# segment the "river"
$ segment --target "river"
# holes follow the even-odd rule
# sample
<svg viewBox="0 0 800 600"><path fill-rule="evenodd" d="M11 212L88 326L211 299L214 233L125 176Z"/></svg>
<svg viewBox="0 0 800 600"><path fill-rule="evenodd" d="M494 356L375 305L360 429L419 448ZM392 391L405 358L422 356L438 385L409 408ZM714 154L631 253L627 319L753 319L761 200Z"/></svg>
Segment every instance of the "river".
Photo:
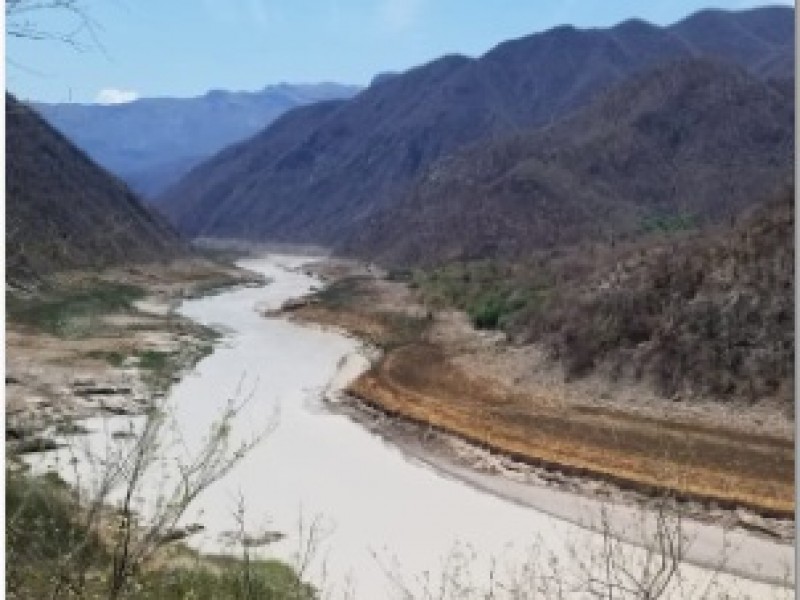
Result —
<svg viewBox="0 0 800 600"><path fill-rule="evenodd" d="M538 574L551 567L560 580L580 578L576 565L589 561L589 551L602 548L602 537L573 524L445 476L342 415L327 411L322 394L340 374L342 363L359 361L359 342L340 334L261 315L259 309L279 307L286 299L306 293L321 283L298 269L306 259L274 255L266 258L242 260L243 267L263 273L272 282L263 288L244 288L182 303L180 313L227 333L218 348L172 389L166 401L175 418L170 437L180 433L180 445L173 440L164 449L165 455L190 455L202 445L210 427L232 397L246 401L231 428L233 442L267 434L225 477L203 492L182 520L203 523L205 531L188 539L193 546L208 552L230 551L223 541L225 532L237 529L237 514L243 515L246 531L279 531L287 536L259 552L292 561L314 522L318 536L309 576L335 598L373 599L404 597L404 587L420 598L426 584L438 591L442 572L456 573L463 584L486 585L491 571L495 580L517 580L522 587L532 571L523 565L537 565ZM698 598L711 580L711 598L728 589L736 597L767 598L791 597L788 591L762 583L686 565L680 569L683 586L672 586L671 598ZM84 442L96 452L107 444L108 433L120 428L119 421L93 419ZM52 463L68 478L79 471L57 451L36 460ZM628 548L631 561L643 560L641 551ZM451 586L451 598L465 597L466 592ZM791 561L790 547L780 554ZM584 590L573 597L587 597Z"/></svg>

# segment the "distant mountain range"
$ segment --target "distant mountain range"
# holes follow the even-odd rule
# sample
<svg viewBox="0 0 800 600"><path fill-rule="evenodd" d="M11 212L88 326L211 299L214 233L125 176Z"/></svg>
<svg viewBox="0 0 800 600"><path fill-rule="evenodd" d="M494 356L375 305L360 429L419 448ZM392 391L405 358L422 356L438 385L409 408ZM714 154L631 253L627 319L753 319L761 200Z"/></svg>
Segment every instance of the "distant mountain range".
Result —
<svg viewBox="0 0 800 600"><path fill-rule="evenodd" d="M8 282L31 281L55 271L73 268L97 268L125 262L161 261L187 254L188 248L166 221L143 206L126 185L103 170L28 107L6 94L6 269Z"/></svg>
<svg viewBox="0 0 800 600"><path fill-rule="evenodd" d="M200 164L155 201L157 205L185 234L322 244L363 254L389 255L414 222L425 221L429 230L454 226L459 219L439 221L438 211L500 211L485 225L477 219L457 234L465 239L457 252L478 253L528 243L503 239L512 232L526 238L537 232L518 219L539 217L543 204L551 207L541 224L567 222L574 233L592 230L632 232L650 212L685 210L702 218L716 218L745 204L751 196L736 191L739 184L750 186L762 175L764 184L791 161L792 110L784 104L794 72L794 10L788 7L770 7L739 12L703 11L665 28L634 20L606 29L581 29L565 26L501 44L478 59L450 55L406 72L377 78L369 87L349 100L321 103L292 110L262 132ZM470 158L458 157L442 163L442 177L450 177L454 199L441 199L433 182L442 159L470 147ZM578 176L588 184L577 198L568 179ZM646 73L679 61L686 68L671 67L648 80ZM633 77L643 77L630 87L607 91ZM490 173L473 166L499 162ZM471 198L472 205L460 207L460 199ZM689 114L708 123L690 122ZM691 163L691 173L677 173ZM700 191L696 207L691 196Z"/></svg>
<svg viewBox="0 0 800 600"><path fill-rule="evenodd" d="M230 144L248 137L267 126L274 119L292 108L332 98L348 98L359 91L359 87L330 83L299 85L284 84L269 86L258 92L232 92L215 90L196 98L143 98L129 103L113 105L87 104L53 104L37 103L32 106L52 125L70 139L100 165L124 180L137 192L147 197L156 195L187 172L193 166Z"/></svg>

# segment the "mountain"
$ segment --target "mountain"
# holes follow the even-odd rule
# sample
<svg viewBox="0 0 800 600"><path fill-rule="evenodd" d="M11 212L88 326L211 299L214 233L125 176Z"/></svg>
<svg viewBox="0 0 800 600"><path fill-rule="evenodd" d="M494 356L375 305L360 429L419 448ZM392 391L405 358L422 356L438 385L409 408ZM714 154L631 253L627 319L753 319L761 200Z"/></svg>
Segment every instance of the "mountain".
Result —
<svg viewBox="0 0 800 600"><path fill-rule="evenodd" d="M296 109L236 148L236 157L227 151L199 165L155 202L181 230L192 236L242 237L260 240L299 242L334 245L362 230L368 218L405 197L412 185L434 162L468 144L512 135L524 128L543 127L588 104L595 96L630 76L677 59L704 57L737 63L758 77L773 77L794 63L793 8L777 7L738 12L703 11L669 27L659 27L640 21L627 21L609 29L561 27L501 44L477 59L451 55L391 77L380 77L357 96L323 111ZM236 173L236 179L225 177L225 173Z"/></svg>
<svg viewBox="0 0 800 600"><path fill-rule="evenodd" d="M606 240L644 233L651 228L708 225L736 215L791 170L794 158L794 96L790 88L761 80L739 68L697 59L673 63L641 74L605 92L587 107L549 127L492 142L479 143L435 163L403 199L363 221L361 230L339 245L340 250L388 263L413 264L489 256L519 257L534 249L573 244L590 239Z"/></svg>
<svg viewBox="0 0 800 600"><path fill-rule="evenodd" d="M163 219L147 210L125 185L99 167L30 109L7 93L6 98L6 268L8 281L30 280L57 270L76 268L94 268L127 262L157 261L187 253L186 247L177 234Z"/></svg>
<svg viewBox="0 0 800 600"><path fill-rule="evenodd" d="M63 133L99 164L125 181L137 192L147 197L155 196L198 163L230 144L246 138L260 130L281 114L293 108L326 99L350 97L358 91L359 87L330 83L300 85L281 84L267 87L257 92L231 92L216 90L195 98L144 98L129 103L113 105L85 104L53 104L37 103L32 105L50 124Z"/></svg>

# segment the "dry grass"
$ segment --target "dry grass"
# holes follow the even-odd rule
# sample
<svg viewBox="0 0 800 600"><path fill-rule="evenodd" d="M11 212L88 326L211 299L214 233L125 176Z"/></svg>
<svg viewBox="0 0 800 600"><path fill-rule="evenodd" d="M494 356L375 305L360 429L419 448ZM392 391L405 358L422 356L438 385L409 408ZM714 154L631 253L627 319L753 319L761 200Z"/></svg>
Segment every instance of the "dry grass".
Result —
<svg viewBox="0 0 800 600"><path fill-rule="evenodd" d="M704 425L630 415L623 412L552 404L547 398L504 394L480 380L473 379L449 363L442 348L418 343L390 352L379 365L353 383L349 393L365 402L384 411L434 427L522 461L571 473L604 479L647 494L668 492L678 497L729 507L744 506L767 516L792 518L794 513L794 450L792 441Z"/></svg>

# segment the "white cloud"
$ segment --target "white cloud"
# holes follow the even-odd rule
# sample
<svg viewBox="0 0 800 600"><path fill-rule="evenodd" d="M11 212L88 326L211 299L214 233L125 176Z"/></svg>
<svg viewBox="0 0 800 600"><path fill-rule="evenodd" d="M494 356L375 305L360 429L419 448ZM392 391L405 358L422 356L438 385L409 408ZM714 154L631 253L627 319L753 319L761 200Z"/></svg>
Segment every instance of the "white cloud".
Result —
<svg viewBox="0 0 800 600"><path fill-rule="evenodd" d="M125 90L114 88L104 88L99 91L95 98L95 102L101 104L121 104L131 102L137 99L139 95L136 91L130 90Z"/></svg>
<svg viewBox="0 0 800 600"><path fill-rule="evenodd" d="M421 10L425 0L382 0L379 8L381 21L390 29L398 32L407 30L416 24L421 14Z"/></svg>

